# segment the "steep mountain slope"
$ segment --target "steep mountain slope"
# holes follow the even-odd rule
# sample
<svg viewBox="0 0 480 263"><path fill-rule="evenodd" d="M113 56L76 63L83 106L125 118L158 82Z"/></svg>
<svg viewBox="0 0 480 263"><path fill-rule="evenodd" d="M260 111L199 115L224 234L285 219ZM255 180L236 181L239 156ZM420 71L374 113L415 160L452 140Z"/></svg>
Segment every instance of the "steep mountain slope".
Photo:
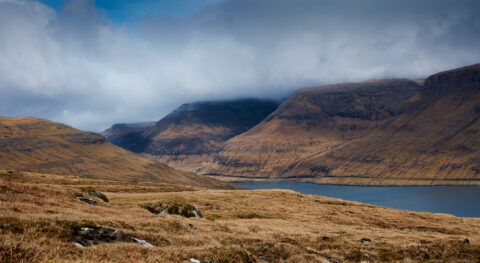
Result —
<svg viewBox="0 0 480 263"><path fill-rule="evenodd" d="M0 117L0 169L11 170L17 170L65 175L76 175L88 178L134 182L147 181L189 185L212 188L232 188L233 186L217 181L176 170L154 160L147 159L113 145L105 141L104 137L99 134L81 131L62 124L35 118L18 118Z"/></svg>
<svg viewBox="0 0 480 263"><path fill-rule="evenodd" d="M289 99L262 123L251 130L227 142L223 150L208 169L205 174L250 177L279 178L306 178L310 181L326 183L367 184L448 184L480 182L480 64L433 75L426 80L421 92L417 94L419 87L416 83L405 80L389 80L328 86L301 90Z"/></svg>
<svg viewBox="0 0 480 263"><path fill-rule="evenodd" d="M156 124L156 122L141 122L143 123L138 123L124 124L126 123L112 125L112 127L100 133L105 137L108 142L123 148L131 151L136 152L140 149L145 146L145 141L141 134Z"/></svg>
<svg viewBox="0 0 480 263"><path fill-rule="evenodd" d="M263 122L247 132L227 142L223 150L206 173L211 174L273 178L280 178L301 160L327 152L333 148L337 148L350 140L364 136L384 122L390 117L398 114L407 101L418 92L419 86L414 82L407 80L384 80L359 83L350 83L318 87L299 90L286 101Z"/></svg>
<svg viewBox="0 0 480 263"><path fill-rule="evenodd" d="M231 138L248 130L260 122L277 108L278 103L271 101L252 99L244 99L231 101L211 102L201 102L183 105L172 112L158 122L152 127L147 129L130 144L126 148L138 153L166 162L170 166L188 171L197 171L212 161L213 157L221 148L224 142Z"/></svg>

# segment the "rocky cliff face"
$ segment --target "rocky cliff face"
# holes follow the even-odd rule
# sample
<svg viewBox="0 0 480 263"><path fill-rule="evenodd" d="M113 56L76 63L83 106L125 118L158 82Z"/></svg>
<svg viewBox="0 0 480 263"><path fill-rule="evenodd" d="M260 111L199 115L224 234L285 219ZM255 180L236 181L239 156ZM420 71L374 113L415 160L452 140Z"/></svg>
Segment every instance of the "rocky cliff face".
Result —
<svg viewBox="0 0 480 263"><path fill-rule="evenodd" d="M120 141L130 140L130 144L126 148L154 159L158 159L174 167L188 171L197 171L212 161L213 155L220 151L224 142L231 138L248 130L260 122L278 107L278 103L270 101L251 99L215 102L201 102L182 105L152 126L132 136L130 132L129 138L123 134L116 134ZM113 143L117 142L106 137Z"/></svg>
<svg viewBox="0 0 480 263"><path fill-rule="evenodd" d="M428 78L422 88L417 83L406 80L386 80L353 84L345 84L301 90L284 103L260 125L249 131L228 141L213 163L204 173L208 174L247 177L280 178L299 178L322 183L377 184L425 184L436 183L449 184L475 182L480 179L480 91L480 64L436 74Z"/></svg>
<svg viewBox="0 0 480 263"><path fill-rule="evenodd" d="M0 117L0 170L15 170L63 175L74 175L87 178L133 182L146 181L161 182L173 184L181 184L211 188L232 188L233 186L219 181L187 173L173 169L158 161L147 159L108 143L101 134L84 132L62 124L35 118L16 118Z"/></svg>

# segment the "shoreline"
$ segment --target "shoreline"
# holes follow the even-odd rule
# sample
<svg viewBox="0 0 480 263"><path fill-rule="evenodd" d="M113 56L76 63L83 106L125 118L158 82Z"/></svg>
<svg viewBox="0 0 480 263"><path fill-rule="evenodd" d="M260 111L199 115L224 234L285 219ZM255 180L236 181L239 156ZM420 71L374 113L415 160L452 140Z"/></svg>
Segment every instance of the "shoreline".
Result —
<svg viewBox="0 0 480 263"><path fill-rule="evenodd" d="M391 178L379 178L361 177L363 178L355 177L323 177L315 178L316 180L294 178L290 179L272 179L248 177L231 176L217 175L202 175L204 176L217 179L226 182L234 184L238 183L253 182L269 182L273 183L278 182L290 182L309 183L321 185L353 186L365 186L388 187L426 186L475 186L480 187L480 179L413 179Z"/></svg>

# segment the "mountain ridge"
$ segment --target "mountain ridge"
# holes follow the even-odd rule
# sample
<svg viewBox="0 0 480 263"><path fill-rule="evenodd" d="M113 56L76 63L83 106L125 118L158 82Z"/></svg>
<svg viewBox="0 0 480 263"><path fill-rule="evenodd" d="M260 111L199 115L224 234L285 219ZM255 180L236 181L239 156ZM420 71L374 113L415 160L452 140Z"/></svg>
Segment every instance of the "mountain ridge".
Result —
<svg viewBox="0 0 480 263"><path fill-rule="evenodd" d="M133 142L134 147L129 147L135 152L153 159L158 159L174 167L188 171L198 171L211 162L212 156L218 152L226 140L246 131L260 122L278 106L277 102L271 100L249 99L240 99L225 101L207 101L183 104L160 120L153 126L143 130L137 135L138 139ZM107 140L114 142L108 135Z"/></svg>
<svg viewBox="0 0 480 263"><path fill-rule="evenodd" d="M350 184L436 184L438 179L440 184L470 183L479 184L480 178L480 159L478 155L480 144L478 139L480 104L478 90L480 86L480 64L438 73L427 78L423 87L404 79L416 92L399 93L394 97L380 93L372 85L382 85L393 80L331 85L300 90L286 101L262 123L249 131L226 142L223 149L204 173L232 181L242 178L296 179L320 183ZM355 91L355 87L367 85L372 93Z"/></svg>

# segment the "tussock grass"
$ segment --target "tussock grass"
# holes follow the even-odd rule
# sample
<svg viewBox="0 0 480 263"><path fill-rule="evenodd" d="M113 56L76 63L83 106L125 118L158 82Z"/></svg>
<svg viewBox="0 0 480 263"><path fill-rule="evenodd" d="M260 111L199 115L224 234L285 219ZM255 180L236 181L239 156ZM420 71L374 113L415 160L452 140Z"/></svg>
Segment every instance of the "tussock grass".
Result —
<svg viewBox="0 0 480 263"><path fill-rule="evenodd" d="M80 185L65 179L60 183L53 177L32 174L24 175L19 174L14 178L0 175L0 224L13 224L21 228L23 232L7 228L0 230L0 262L186 262L190 258L223 262L263 262L262 257L277 262L328 262L333 259L349 262L475 262L480 256L480 218L458 218L450 215L410 212L310 195L304 195L288 190L210 190L152 185L135 187L104 181L82 181ZM145 248L133 243L106 243L81 249L73 245L72 229L83 226L99 226L113 228L153 244L155 248ZM196 204L206 219L186 218L178 215L164 216L152 213L141 206L147 204L169 204L173 203ZM109 204L98 200L98 206L91 206L74 198L89 188L101 191L110 199ZM358 241L362 238L368 238L373 241L367 245ZM469 238L469 243L464 242L465 238Z"/></svg>

